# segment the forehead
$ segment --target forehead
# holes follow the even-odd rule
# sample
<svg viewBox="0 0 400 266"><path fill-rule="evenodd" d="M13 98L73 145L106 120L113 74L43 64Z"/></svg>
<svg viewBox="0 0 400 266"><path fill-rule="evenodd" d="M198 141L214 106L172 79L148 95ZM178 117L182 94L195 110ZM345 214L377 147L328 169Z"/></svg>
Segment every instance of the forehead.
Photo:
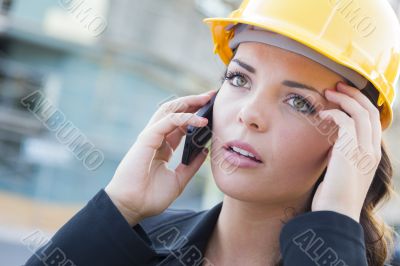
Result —
<svg viewBox="0 0 400 266"><path fill-rule="evenodd" d="M263 43L251 42L244 42L239 45L234 57L235 58L245 62L255 68L257 72L264 72L273 70L275 74L289 75L292 77L305 82L312 83L316 88L320 87L321 91L326 88L333 87L339 81L346 81L342 76L322 65L302 55L277 47Z"/></svg>

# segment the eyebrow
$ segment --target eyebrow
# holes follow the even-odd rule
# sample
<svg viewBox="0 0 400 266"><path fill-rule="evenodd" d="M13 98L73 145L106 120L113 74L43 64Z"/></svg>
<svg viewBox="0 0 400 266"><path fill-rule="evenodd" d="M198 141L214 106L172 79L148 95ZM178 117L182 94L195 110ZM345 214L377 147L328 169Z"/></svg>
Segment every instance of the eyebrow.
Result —
<svg viewBox="0 0 400 266"><path fill-rule="evenodd" d="M294 81L288 80L284 80L282 83L282 85L284 85L288 87L304 89L310 90L317 93L322 97L325 98L318 90L311 86L301 83Z"/></svg>
<svg viewBox="0 0 400 266"><path fill-rule="evenodd" d="M285 86L294 88L305 89L310 90L317 93L323 98L325 98L323 94L313 87L302 83L290 80L283 80L281 84ZM238 59L232 59L232 62L234 62L251 73L255 74L256 73L256 69L253 67L249 65Z"/></svg>
<svg viewBox="0 0 400 266"><path fill-rule="evenodd" d="M233 59L232 61L236 63L240 66L245 69L251 73L254 73L255 75L256 71L255 68L243 62L238 59Z"/></svg>

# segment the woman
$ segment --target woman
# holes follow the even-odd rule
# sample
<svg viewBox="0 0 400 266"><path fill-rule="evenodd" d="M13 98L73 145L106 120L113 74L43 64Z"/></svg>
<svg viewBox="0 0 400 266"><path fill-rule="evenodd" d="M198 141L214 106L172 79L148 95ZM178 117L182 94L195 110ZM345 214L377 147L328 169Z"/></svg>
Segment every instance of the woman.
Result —
<svg viewBox="0 0 400 266"><path fill-rule="evenodd" d="M164 104L152 117L118 167L112 180L42 248L28 261L27 265L333 265L386 265L391 256L391 230L374 214L375 206L391 194L392 166L382 142L382 131L390 126L395 82L399 72L400 28L394 13L385 1L364 0L350 12L343 1L247 0L226 19L209 19L217 53L228 67L214 104L211 167L216 184L225 195L223 201L210 210L199 212L167 208L180 194L207 157L207 151L200 153L189 166L181 164L173 170L167 168L167 164L183 136L187 125L205 127L209 121L192 114L216 95L214 91L199 95L183 97ZM374 24L364 22L367 16L374 17ZM361 11L366 13L355 25ZM378 38L386 40L378 45Z"/></svg>

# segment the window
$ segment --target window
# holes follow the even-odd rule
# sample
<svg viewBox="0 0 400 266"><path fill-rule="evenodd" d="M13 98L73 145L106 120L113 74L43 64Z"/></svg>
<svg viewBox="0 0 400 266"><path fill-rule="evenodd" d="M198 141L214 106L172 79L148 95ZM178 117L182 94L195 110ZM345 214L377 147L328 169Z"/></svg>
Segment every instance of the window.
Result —
<svg viewBox="0 0 400 266"><path fill-rule="evenodd" d="M25 178L30 176L33 170L33 165L22 160L21 155L24 139L41 134L44 130L42 124L30 113L28 109L23 107L20 100L27 95L43 87L43 83L40 77L39 73L34 72L27 67L11 60L0 57L0 150L3 152L0 160L0 183L7 181L7 184L11 187L25 186L29 180Z"/></svg>
<svg viewBox="0 0 400 266"><path fill-rule="evenodd" d="M0 11L7 12L9 11L12 5L12 0L0 0Z"/></svg>

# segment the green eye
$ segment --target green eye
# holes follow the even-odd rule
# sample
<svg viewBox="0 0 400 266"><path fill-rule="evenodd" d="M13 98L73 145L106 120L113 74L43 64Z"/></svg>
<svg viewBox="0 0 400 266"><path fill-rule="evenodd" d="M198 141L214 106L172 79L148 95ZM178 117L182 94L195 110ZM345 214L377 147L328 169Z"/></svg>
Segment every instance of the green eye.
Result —
<svg viewBox="0 0 400 266"><path fill-rule="evenodd" d="M235 77L234 77L232 81L233 85L241 87L245 86L247 83L247 82L243 77L237 76Z"/></svg>
<svg viewBox="0 0 400 266"><path fill-rule="evenodd" d="M313 105L303 97L299 95L295 94L294 94L290 96L287 101L292 103L291 106L297 111L308 114L312 114L315 113L315 109Z"/></svg>
<svg viewBox="0 0 400 266"><path fill-rule="evenodd" d="M298 99L294 99L294 103L296 108L300 109L304 107L305 106L305 102Z"/></svg>
<svg viewBox="0 0 400 266"><path fill-rule="evenodd" d="M230 84L235 87L245 87L245 86L249 87L249 83L247 77L243 74L240 72L227 72L225 75L224 79L229 81Z"/></svg>

